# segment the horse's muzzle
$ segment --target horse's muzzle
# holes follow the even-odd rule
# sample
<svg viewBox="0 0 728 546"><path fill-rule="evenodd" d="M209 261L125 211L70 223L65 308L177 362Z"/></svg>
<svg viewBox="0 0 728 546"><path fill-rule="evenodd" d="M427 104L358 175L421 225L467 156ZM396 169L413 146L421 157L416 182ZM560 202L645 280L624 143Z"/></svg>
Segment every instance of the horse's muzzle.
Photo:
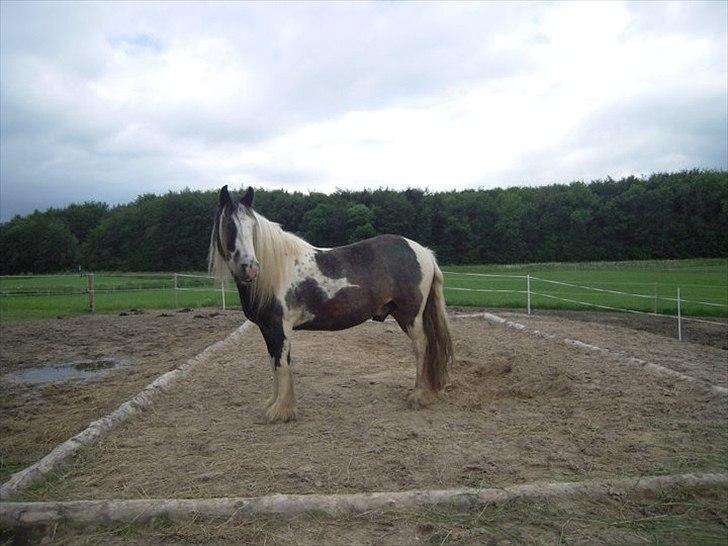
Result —
<svg viewBox="0 0 728 546"><path fill-rule="evenodd" d="M243 266L242 271L239 278L242 282L247 283L253 282L258 276L260 270L258 264L252 264Z"/></svg>

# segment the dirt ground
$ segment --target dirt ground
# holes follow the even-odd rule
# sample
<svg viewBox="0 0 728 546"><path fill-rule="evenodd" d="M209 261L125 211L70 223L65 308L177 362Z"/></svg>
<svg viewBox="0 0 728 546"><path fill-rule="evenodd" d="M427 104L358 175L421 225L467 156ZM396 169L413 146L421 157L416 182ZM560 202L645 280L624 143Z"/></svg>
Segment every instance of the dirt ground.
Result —
<svg viewBox="0 0 728 546"><path fill-rule="evenodd" d="M158 376L178 366L233 329L241 323L240 313L186 312L150 312L140 314L83 316L74 318L10 322L0 324L0 480L4 481L12 473L36 461L57 445L82 430L92 421L111 412ZM31 368L87 359L96 360L106 358L125 359L129 365L98 379L32 385L16 383L9 374Z"/></svg>
<svg viewBox="0 0 728 546"><path fill-rule="evenodd" d="M499 312L498 315L515 322L565 338L577 340L676 370L708 384L728 387L728 322L724 327L695 323L685 334L683 342L679 341L670 331L671 324L664 324L662 319L651 321L639 316L626 316L622 314L608 314L600 318L600 313L588 313L582 314L570 312L548 313L539 313L529 316L523 313Z"/></svg>
<svg viewBox="0 0 728 546"><path fill-rule="evenodd" d="M660 335L678 342L678 336L677 321L675 317L659 317L625 313L614 313L569 311L534 310L534 317L544 320L551 318L557 323L559 318L572 321L594 323L589 329L600 330L600 326L615 326L621 328L623 332L627 329L647 332ZM706 317L711 323L695 322L687 319L683 321L682 326L683 339L692 343L705 345L721 349L728 350L728 319L717 317ZM496 313L502 316L509 314L520 317L527 316L523 313L515 313L503 310Z"/></svg>
<svg viewBox="0 0 728 546"><path fill-rule="evenodd" d="M627 353L700 378L698 384L657 376L620 361L476 319L452 319L457 358L446 393L433 407L415 412L404 401L415 380L410 343L394 323L370 323L336 333L295 332L293 343L293 362L299 411L297 423L267 425L262 406L272 386L265 348L257 328L249 331L237 351L219 351L208 365L196 368L146 412L78 454L73 463L24 495L26 500L105 498L246 496L274 493L325 493L469 486L488 487L542 480L551 481L686 472L726 471L728 464L728 398L708 392L704 383L726 384L726 351L711 344L683 342L618 323L599 324L565 316L508 314L508 318L542 330ZM444 510L413 514L375 513L340 520L307 514L290 520L268 517L180 525L167 522L92 530L53 527L29 538L64 543L226 542L327 543L511 543L609 540L614 543L657 541L690 543L702 538L719 543L728 527L724 492L636 501L616 498L608 502L552 503L529 507L491 507L473 515ZM21 447L46 442L34 450L39 455L134 394L154 377L178 365L240 325L240 312L194 319L191 313L162 318L151 312L140 316L111 316L17 324L2 333L3 366L28 366L74 356L133 356L138 362L94 383L39 388L2 385L2 450L20 457ZM69 430L46 439L43 431L52 424ZM104 339L102 346L88 339Z"/></svg>
<svg viewBox="0 0 728 546"><path fill-rule="evenodd" d="M318 493L505 485L540 480L566 480L693 471L723 471L728 464L728 406L725 399L697 385L655 376L610 358L493 325L481 319L453 319L457 360L449 387L439 403L426 410L410 410L404 401L415 377L409 341L394 323L368 323L340 333L296 332L292 346L300 420L288 425L267 425L261 406L272 387L264 343L255 328L247 333L238 351L221 351L210 365L196 369L170 393L162 395L153 410L130 422L78 456L73 467L27 496L32 499L249 496L271 493ZM706 376L725 362L724 350L696 346L705 360ZM664 338L640 332L646 346L665 342ZM573 338L579 333L566 325Z"/></svg>

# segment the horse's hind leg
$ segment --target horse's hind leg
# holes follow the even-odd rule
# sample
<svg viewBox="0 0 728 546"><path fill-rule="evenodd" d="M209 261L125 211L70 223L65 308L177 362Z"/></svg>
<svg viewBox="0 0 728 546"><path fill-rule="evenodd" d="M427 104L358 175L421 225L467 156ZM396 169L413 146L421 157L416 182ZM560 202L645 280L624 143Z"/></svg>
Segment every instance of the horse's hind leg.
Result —
<svg viewBox="0 0 728 546"><path fill-rule="evenodd" d="M416 370L416 376L415 387L408 397L408 402L410 406L416 409L428 406L436 400L437 396L430 386L424 369L427 346L428 341L424 329L422 315L421 313L412 321L403 320L403 317L395 315L395 318L400 326L411 339L415 356Z"/></svg>

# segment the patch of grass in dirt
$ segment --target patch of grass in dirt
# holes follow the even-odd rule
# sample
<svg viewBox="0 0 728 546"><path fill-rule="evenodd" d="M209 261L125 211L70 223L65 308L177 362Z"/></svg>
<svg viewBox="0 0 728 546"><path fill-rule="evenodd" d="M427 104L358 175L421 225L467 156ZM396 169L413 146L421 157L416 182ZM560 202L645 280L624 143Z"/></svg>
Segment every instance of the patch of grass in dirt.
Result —
<svg viewBox="0 0 728 546"><path fill-rule="evenodd" d="M11 437L12 444L6 444L0 447L0 453L2 453L2 463L0 463L0 481L6 481L12 473L16 472L26 467L49 452L57 444L70 436L64 423L57 424L52 421L48 421L46 429L42 430L42 435L23 436L11 435L17 425L17 418L11 422L3 421L1 430L7 434L6 438ZM39 456L28 458L28 453L34 453ZM38 441L42 436L43 442ZM40 444L43 448L39 449Z"/></svg>
<svg viewBox="0 0 728 546"><path fill-rule="evenodd" d="M60 467L45 474L43 479L32 485L21 494L13 500L31 502L41 502L58 495L58 490L62 485L64 480L78 472L88 461L92 455L92 451L93 446L81 446L68 463ZM89 480L93 480L92 476Z"/></svg>
<svg viewBox="0 0 728 546"><path fill-rule="evenodd" d="M9 445L3 446L4 455L0 464L0 482L5 482L13 474L29 466L34 463L53 449L53 447L60 442L56 441L44 444L44 449L39 449L34 437L18 439L16 436L12 438L13 446ZM66 438L71 434L65 434ZM27 454L33 454L30 458Z"/></svg>
<svg viewBox="0 0 728 546"><path fill-rule="evenodd" d="M13 474L23 469L26 465L22 462L8 459L4 457L0 457L0 482L4 482Z"/></svg>
<svg viewBox="0 0 728 546"><path fill-rule="evenodd" d="M728 540L728 491L721 489L689 492L674 491L636 500L616 495L608 499L578 499L526 503L515 501L469 509L443 508L414 511L374 511L356 515L333 517L318 513L309 513L288 518L280 516L237 515L227 519L196 519L176 523L168 517L161 517L145 524L127 524L86 528L55 524L44 528L22 529L0 535L0 540L9 542L15 537L26 537L37 543L45 539L58 544L141 544L154 543L177 544L207 543L336 544L471 544L476 543L499 544L566 544L579 543L622 544L725 544Z"/></svg>

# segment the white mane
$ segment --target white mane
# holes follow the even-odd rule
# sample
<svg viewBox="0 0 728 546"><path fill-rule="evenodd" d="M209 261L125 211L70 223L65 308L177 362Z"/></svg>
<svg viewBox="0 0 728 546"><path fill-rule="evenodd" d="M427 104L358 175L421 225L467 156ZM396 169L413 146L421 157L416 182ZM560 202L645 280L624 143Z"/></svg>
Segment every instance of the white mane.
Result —
<svg viewBox="0 0 728 546"><path fill-rule="evenodd" d="M260 266L260 272L256 280L251 283L251 287L254 301L259 305L265 305L279 292L286 277L286 273L296 259L301 257L305 252L313 248L308 242L293 234L285 231L276 223L269 220L256 212L252 211L256 221L253 231L253 242L255 254ZM217 248L216 232L224 241L222 217L218 217L217 225L212 234L209 253L209 272L220 282L231 277L226 261Z"/></svg>

